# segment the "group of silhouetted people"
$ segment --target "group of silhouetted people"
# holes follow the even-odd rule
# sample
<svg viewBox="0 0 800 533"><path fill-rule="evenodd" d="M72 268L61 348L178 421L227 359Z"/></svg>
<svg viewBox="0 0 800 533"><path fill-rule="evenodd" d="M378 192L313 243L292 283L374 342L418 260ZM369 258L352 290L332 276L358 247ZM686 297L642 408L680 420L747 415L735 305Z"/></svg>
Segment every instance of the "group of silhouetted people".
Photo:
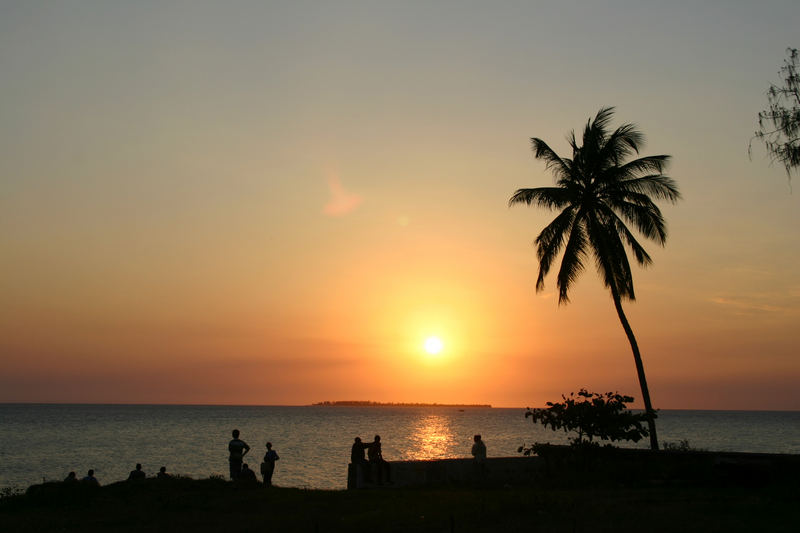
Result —
<svg viewBox="0 0 800 533"><path fill-rule="evenodd" d="M376 484L392 483L392 475L390 465L382 456L381 436L375 435L373 442L366 443L359 437L355 437L351 450L351 462L356 470L356 475L368 482L375 480ZM229 458L230 478L236 482L258 484L256 473L243 460L250 450L250 446L239 437L240 433L238 429L234 429L228 446ZM264 486L271 486L276 462L280 458L272 447L272 443L267 441L265 454L260 467ZM479 435L475 435L471 453L475 460L475 471L478 478L484 477L486 473L485 463L487 454L486 446ZM136 481L146 479L146 474L138 462L128 477L128 481ZM100 486L91 468L81 482ZM162 466L156 476L157 479L170 479L172 476L166 472L166 467ZM79 482L75 472L70 472L64 481L65 483Z"/></svg>
<svg viewBox="0 0 800 533"><path fill-rule="evenodd" d="M137 463L134 470L131 471L128 478L128 481L135 481L142 480L146 478L146 474L142 469L142 465L139 463ZM171 479L172 476L166 472L166 466L161 466L156 476L157 479Z"/></svg>
<svg viewBox="0 0 800 533"><path fill-rule="evenodd" d="M243 462L243 458L250 451L250 446L245 442L239 438L240 434L239 429L233 429L232 434L233 439L228 444L229 456L230 478L235 481L254 484L258 482L257 477L254 471L250 469L248 464ZM272 442L266 442L266 452L260 467L264 486L271 486L276 461L279 461L279 456L272 448Z"/></svg>
<svg viewBox="0 0 800 533"><path fill-rule="evenodd" d="M355 437L351 450L351 462L355 469L355 475L357 479L361 479L369 483L375 482L382 486L385 478L386 483L392 484L390 464L382 457L381 437L376 434L372 443L364 443L360 437ZM473 436L471 454L474 459L474 478L479 483L485 480L487 473L486 465L487 449L479 433Z"/></svg>
<svg viewBox="0 0 800 533"><path fill-rule="evenodd" d="M385 476L386 483L392 483L391 476L391 469L389 463L383 458L382 453L381 439L379 435L375 435L373 442L369 443L363 443L360 437L355 437L351 450L351 463L356 467L356 475L361 474L366 481L371 481L374 473L377 484L383 484Z"/></svg>
<svg viewBox="0 0 800 533"><path fill-rule="evenodd" d="M134 470L131 471L127 479L129 481L136 481L145 479L146 475L142 468L141 464L137 463ZM80 482L96 486L99 486L99 482L95 476L95 472L94 469L89 469L86 476L79 480ZM166 472L166 467L162 466L156 476L157 479L170 479L172 476ZM65 483L71 483L79 481L75 472L71 471L64 480Z"/></svg>
<svg viewBox="0 0 800 533"><path fill-rule="evenodd" d="M83 483L96 486L99 486L99 482L95 476L95 472L93 469L89 469L86 476L80 479L80 482ZM64 483L76 483L79 481L75 472L71 471L64 480Z"/></svg>
<svg viewBox="0 0 800 533"><path fill-rule="evenodd" d="M65 483L74 483L78 481L76 473L77 472L71 471L64 480ZM95 483L98 481L94 477L94 470L89 470L87 476L84 480L90 479Z"/></svg>
<svg viewBox="0 0 800 533"><path fill-rule="evenodd" d="M250 446L239 438L240 434L239 429L233 429L232 434L233 438L228 444L229 456L230 478L236 482L258 484L256 473L243 461L244 456L250 451ZM266 452L260 467L264 486L271 486L276 463L279 459L278 454L272 448L272 442L266 442ZM79 480L75 472L70 472L64 480L65 483L79 482L100 486L94 470L90 469L85 477ZM147 477L142 468L141 463L137 463L134 470L129 473L127 481L139 481ZM171 475L167 473L166 467L162 466L155 477L159 479L171 479Z"/></svg>

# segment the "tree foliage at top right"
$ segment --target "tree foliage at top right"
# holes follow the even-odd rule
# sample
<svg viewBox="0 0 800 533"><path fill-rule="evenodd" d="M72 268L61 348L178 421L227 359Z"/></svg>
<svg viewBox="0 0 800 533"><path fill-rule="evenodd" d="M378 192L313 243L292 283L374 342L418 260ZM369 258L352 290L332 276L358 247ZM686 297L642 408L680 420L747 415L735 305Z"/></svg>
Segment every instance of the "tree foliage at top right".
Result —
<svg viewBox="0 0 800 533"><path fill-rule="evenodd" d="M772 161L781 163L785 168L788 176L791 180L791 172L800 168L800 77L798 69L800 59L797 48L787 48L788 56L780 70L781 81L780 85L771 84L767 93L768 103L768 108L758 113L759 127L754 137L763 142Z"/></svg>

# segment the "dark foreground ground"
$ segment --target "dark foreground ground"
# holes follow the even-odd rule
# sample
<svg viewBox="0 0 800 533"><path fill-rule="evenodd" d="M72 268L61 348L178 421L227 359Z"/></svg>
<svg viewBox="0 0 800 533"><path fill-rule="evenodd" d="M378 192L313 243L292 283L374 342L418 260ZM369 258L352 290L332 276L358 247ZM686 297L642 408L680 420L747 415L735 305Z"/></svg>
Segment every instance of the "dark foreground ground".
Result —
<svg viewBox="0 0 800 533"><path fill-rule="evenodd" d="M798 490L782 484L756 487L711 485L703 486L650 485L606 487L589 486L552 488L457 488L343 491L323 491L279 488L239 487L222 480L148 480L137 483L119 483L99 488L78 485L50 484L32 487L27 494L3 497L0 501L0 532L50 531L111 532L145 531L164 532L392 532L612 532L741 531L800 532L800 498Z"/></svg>

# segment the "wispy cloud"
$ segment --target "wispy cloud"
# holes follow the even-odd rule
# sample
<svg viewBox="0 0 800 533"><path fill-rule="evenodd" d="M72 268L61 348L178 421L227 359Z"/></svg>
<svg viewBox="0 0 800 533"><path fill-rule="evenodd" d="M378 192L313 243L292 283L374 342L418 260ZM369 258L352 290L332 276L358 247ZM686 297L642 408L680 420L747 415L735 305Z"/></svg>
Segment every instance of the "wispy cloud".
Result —
<svg viewBox="0 0 800 533"><path fill-rule="evenodd" d="M330 193L330 197L323 209L324 214L330 216L342 216L351 212L357 208L362 203L363 198L359 195L346 191L342 185L338 176L331 176L328 180L328 184Z"/></svg>
<svg viewBox="0 0 800 533"><path fill-rule="evenodd" d="M774 305L736 299L721 297L715 297L710 300L717 304L722 305L744 312L783 312L788 310L786 308Z"/></svg>

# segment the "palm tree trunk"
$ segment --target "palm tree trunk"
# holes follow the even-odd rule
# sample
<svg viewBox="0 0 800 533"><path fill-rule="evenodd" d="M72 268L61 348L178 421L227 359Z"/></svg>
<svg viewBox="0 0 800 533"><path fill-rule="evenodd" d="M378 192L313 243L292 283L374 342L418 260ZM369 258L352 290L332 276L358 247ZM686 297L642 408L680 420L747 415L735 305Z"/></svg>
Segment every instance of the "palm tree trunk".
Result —
<svg viewBox="0 0 800 533"><path fill-rule="evenodd" d="M612 295L618 316L627 336L632 349L646 413L648 414L648 421L651 449L655 451L659 449L655 423L655 412L652 407L647 383L644 370L643 364L637 342L631 327L623 311L620 297L615 287L611 286Z"/></svg>

